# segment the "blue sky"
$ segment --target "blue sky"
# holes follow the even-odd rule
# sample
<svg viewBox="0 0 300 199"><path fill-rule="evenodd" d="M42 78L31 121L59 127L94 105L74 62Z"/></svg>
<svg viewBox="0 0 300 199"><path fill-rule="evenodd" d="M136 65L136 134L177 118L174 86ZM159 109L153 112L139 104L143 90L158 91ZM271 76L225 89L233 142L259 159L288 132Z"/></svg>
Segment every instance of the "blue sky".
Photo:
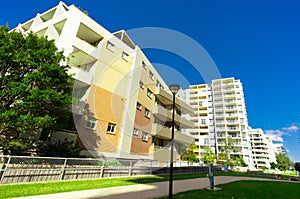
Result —
<svg viewBox="0 0 300 199"><path fill-rule="evenodd" d="M67 5L74 4L82 9L87 11L90 17L112 32L122 29L128 30L143 27L159 27L177 31L188 36L201 45L211 57L223 77L234 77L241 80L244 86L249 125L255 128L262 128L267 134L272 135L275 140L282 141L288 150L288 156L295 161L300 161L300 105L299 101L300 91L300 3L295 0L279 0L273 1L269 0L261 1L257 0L247 1L234 0L222 1L212 0L208 1L200 0L172 1L168 0L162 1L156 0L148 1L134 0L122 1L64 0ZM169 84L178 83L185 87L189 84L204 83L203 77L195 72L191 63L176 54L158 49L144 49L150 61L158 64L158 69ZM0 25L5 25L7 21L12 29L19 23L23 23L32 18L39 12L41 13L57 5L59 1L11 0L2 2L2 9L0 13Z"/></svg>

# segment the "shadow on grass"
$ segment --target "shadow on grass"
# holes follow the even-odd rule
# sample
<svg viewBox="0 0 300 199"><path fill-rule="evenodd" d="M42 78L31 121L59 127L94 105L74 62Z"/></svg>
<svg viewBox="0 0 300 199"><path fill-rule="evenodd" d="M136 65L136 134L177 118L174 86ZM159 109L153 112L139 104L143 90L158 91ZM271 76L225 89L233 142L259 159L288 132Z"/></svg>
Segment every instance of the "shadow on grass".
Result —
<svg viewBox="0 0 300 199"><path fill-rule="evenodd" d="M211 190L205 189L189 191L180 193L173 195L173 199L182 199L191 198L195 199L200 198L212 199L225 198L239 198L248 199L267 198L265 199L272 198L277 198L284 199L299 198L300 194L300 184L298 183L280 182L276 181L272 182L268 181L236 181L238 182L233 182L225 184L220 185L216 186L222 189L220 190ZM168 197L163 197L159 199L165 199Z"/></svg>

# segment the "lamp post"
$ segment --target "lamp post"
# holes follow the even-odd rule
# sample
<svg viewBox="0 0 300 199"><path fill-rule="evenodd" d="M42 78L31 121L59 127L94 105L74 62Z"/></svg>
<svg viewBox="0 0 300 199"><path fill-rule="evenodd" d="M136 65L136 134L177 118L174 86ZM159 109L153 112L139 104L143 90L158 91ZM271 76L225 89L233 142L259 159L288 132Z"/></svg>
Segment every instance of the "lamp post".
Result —
<svg viewBox="0 0 300 199"><path fill-rule="evenodd" d="M175 84L171 85L170 84L169 88L173 95L172 108L172 127L171 144L171 148L170 165L170 169L169 186L169 199L172 199L173 191L173 155L174 151L173 147L174 143L174 131L175 125L174 121L175 113L175 96L178 91L180 88L180 86Z"/></svg>

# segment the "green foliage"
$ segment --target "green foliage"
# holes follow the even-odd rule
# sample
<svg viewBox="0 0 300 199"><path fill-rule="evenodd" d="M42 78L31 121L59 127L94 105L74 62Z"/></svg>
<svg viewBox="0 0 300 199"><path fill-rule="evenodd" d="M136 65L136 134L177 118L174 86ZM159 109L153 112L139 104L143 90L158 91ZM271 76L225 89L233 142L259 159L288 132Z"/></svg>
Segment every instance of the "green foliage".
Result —
<svg viewBox="0 0 300 199"><path fill-rule="evenodd" d="M51 144L44 144L44 143L39 146L38 152L40 156L49 157L68 157L66 158L75 157L80 157L80 148L73 142L67 141L63 141L65 142L59 142Z"/></svg>
<svg viewBox="0 0 300 199"><path fill-rule="evenodd" d="M71 103L72 79L67 73L67 66L60 65L65 59L62 52L58 51L53 41L50 41L46 38L41 38L32 33L24 34L13 31L8 33L8 27L0 26L0 146L5 154L12 154L16 150L25 152L36 147L36 142L39 136L41 129L48 128L55 129L57 124L56 121L63 117L69 110L69 106Z"/></svg>
<svg viewBox="0 0 300 199"><path fill-rule="evenodd" d="M288 158L285 154L281 153L278 153L280 154L276 154L277 168L281 170L282 171L289 170L290 164L291 160L290 162L289 156Z"/></svg>
<svg viewBox="0 0 300 199"><path fill-rule="evenodd" d="M201 160L202 161L205 163L214 163L217 158L216 154L214 153L213 152L209 147L205 147L204 149L206 152L206 153L202 155Z"/></svg>
<svg viewBox="0 0 300 199"><path fill-rule="evenodd" d="M99 164L97 165L102 166L102 165L105 166L124 166L124 165L117 161L109 161L101 162L103 161L97 163Z"/></svg>
<svg viewBox="0 0 300 199"><path fill-rule="evenodd" d="M272 162L270 164L271 169L276 169L278 167L276 163Z"/></svg>
<svg viewBox="0 0 300 199"><path fill-rule="evenodd" d="M230 136L227 137L227 143L226 141L225 146L222 146L221 149L221 153L226 155L226 157L220 156L225 159L222 160L230 160L231 156L230 158L230 153L232 153L233 152L235 148L234 147L234 141L232 137Z"/></svg>
<svg viewBox="0 0 300 199"><path fill-rule="evenodd" d="M183 153L181 157L181 161L182 160L190 162L199 162L199 158L198 160L196 153L194 152L197 148L197 145L195 144L191 144L188 149L188 150Z"/></svg>
<svg viewBox="0 0 300 199"><path fill-rule="evenodd" d="M246 166L248 166L245 162L243 158L244 157L236 157L235 162L236 162L236 166L248 167Z"/></svg>

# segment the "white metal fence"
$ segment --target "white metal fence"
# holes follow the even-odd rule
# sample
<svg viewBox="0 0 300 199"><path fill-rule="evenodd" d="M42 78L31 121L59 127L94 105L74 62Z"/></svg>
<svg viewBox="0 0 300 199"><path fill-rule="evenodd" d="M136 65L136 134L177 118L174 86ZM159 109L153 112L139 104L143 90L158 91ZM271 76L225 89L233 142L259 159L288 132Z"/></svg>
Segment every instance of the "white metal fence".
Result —
<svg viewBox="0 0 300 199"><path fill-rule="evenodd" d="M67 158L45 157L17 156L0 156L0 183L4 184L13 183L31 182L52 181L96 178L119 177L124 176L147 175L156 174L160 175L169 173L169 162L161 162L150 160L119 159L111 158ZM186 173L207 172L208 168L205 166L199 166L199 164L189 165L185 162L175 162L174 173Z"/></svg>

